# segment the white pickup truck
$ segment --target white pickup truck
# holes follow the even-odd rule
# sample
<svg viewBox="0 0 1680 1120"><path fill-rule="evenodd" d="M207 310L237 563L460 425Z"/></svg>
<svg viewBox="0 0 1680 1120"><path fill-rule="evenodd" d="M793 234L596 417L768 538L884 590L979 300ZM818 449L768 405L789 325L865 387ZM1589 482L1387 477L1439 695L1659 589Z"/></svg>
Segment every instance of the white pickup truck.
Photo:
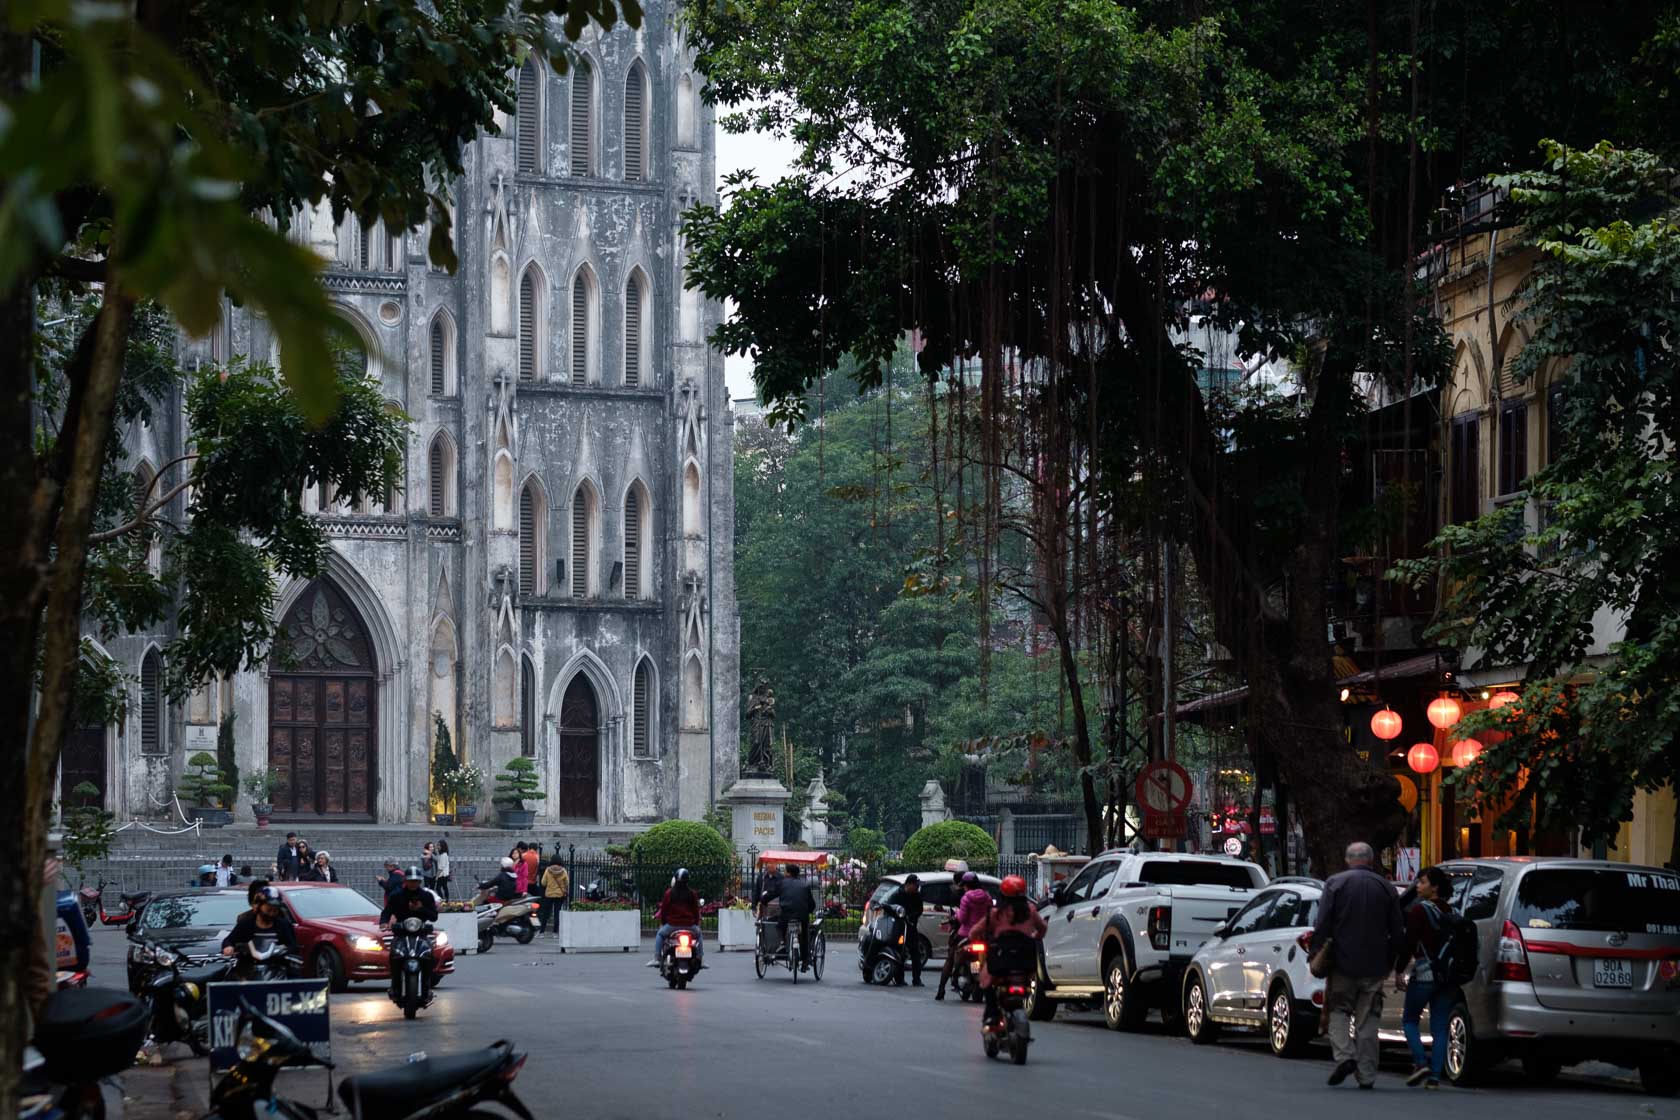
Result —
<svg viewBox="0 0 1680 1120"><path fill-rule="evenodd" d="M1093 1004L1100 1000L1109 1029L1134 1029L1143 1023L1151 1007L1160 1007L1167 1016L1176 1012L1180 977L1194 954L1213 932L1268 882L1266 872L1251 862L1221 856L1150 852L1113 851L1097 857L1039 906L1047 925L1040 971L1028 1001L1028 1014L1041 1021L1052 1018L1060 1002Z"/></svg>

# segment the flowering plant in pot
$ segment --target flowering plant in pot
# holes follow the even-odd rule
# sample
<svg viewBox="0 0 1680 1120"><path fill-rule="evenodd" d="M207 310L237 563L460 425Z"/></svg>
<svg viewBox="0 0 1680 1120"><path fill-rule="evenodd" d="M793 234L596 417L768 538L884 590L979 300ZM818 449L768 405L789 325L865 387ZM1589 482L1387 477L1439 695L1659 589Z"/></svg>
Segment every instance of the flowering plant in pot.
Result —
<svg viewBox="0 0 1680 1120"><path fill-rule="evenodd" d="M285 785L285 780L278 770L271 768L248 776L243 781L244 790L252 800L251 809L259 827L268 827L270 818L273 812L272 793Z"/></svg>
<svg viewBox="0 0 1680 1120"><path fill-rule="evenodd" d="M454 805L457 823L463 827L469 827L476 819L478 810L477 799L483 794L484 780L482 771L474 765L462 765L450 773L444 784L444 790L450 803Z"/></svg>

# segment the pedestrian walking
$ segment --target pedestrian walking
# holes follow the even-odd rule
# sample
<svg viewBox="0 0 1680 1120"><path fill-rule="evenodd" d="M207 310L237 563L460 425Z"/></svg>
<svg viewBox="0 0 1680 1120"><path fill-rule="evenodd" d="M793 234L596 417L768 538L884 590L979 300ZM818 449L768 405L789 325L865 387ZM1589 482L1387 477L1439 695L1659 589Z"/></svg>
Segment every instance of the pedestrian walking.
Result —
<svg viewBox="0 0 1680 1120"><path fill-rule="evenodd" d="M1404 926L1394 885L1373 870L1375 854L1370 844L1356 841L1345 850L1346 870L1331 877L1325 885L1311 942L1314 957L1325 952L1330 964L1325 997L1329 1038L1336 1064L1326 1082L1334 1087L1356 1073L1360 1089L1373 1089L1378 1067L1378 1034L1383 1002L1383 985L1404 942Z"/></svg>
<svg viewBox="0 0 1680 1120"><path fill-rule="evenodd" d="M382 899L401 889L403 881L403 874L398 863L394 860L388 859L383 862L383 872L376 878Z"/></svg>
<svg viewBox="0 0 1680 1120"><path fill-rule="evenodd" d="M423 845L421 856L420 867L424 888L436 893L437 881L437 865L433 842L428 842Z"/></svg>
<svg viewBox="0 0 1680 1120"><path fill-rule="evenodd" d="M299 871L298 840L296 832L287 832L284 843L280 847L274 865L274 878L278 881L285 881L295 879Z"/></svg>
<svg viewBox="0 0 1680 1120"><path fill-rule="evenodd" d="M233 870L233 857L229 854L224 854L215 872L215 886L223 888L233 885L236 881L235 874Z"/></svg>
<svg viewBox="0 0 1680 1120"><path fill-rule="evenodd" d="M526 843L524 857L527 867L527 884L535 891L540 885L542 870L540 844L533 841Z"/></svg>
<svg viewBox="0 0 1680 1120"><path fill-rule="evenodd" d="M1405 993L1402 1026L1415 1066L1406 1084L1437 1089L1444 1069L1449 1014L1461 993L1442 961L1446 930L1451 917L1452 878L1440 866L1432 866L1421 871L1414 887L1416 899L1405 912L1405 942L1396 964L1396 986ZM1431 1045L1427 1053L1421 1041L1420 1020L1425 1008L1430 1013Z"/></svg>
<svg viewBox="0 0 1680 1120"><path fill-rule="evenodd" d="M510 851L509 856L514 862L514 875L517 894L524 895L529 893L530 883L530 864L525 858L527 847L524 841L520 841Z"/></svg>
<svg viewBox="0 0 1680 1120"><path fill-rule="evenodd" d="M314 867L315 854L306 840L299 839L297 849L299 879L303 877L303 872Z"/></svg>
<svg viewBox="0 0 1680 1120"><path fill-rule="evenodd" d="M569 874L556 852L540 878L543 892L539 916L539 931L546 933L552 921L557 934L559 910L569 895L570 887Z"/></svg>
<svg viewBox="0 0 1680 1120"><path fill-rule="evenodd" d="M437 878L436 889L441 899L450 900L450 891L449 886L451 877L449 844L446 836L437 842L435 852L437 871Z"/></svg>
<svg viewBox="0 0 1680 1120"><path fill-rule="evenodd" d="M313 868L314 881L329 883L336 883L340 881L336 870L332 867L330 853L325 850L315 853Z"/></svg>

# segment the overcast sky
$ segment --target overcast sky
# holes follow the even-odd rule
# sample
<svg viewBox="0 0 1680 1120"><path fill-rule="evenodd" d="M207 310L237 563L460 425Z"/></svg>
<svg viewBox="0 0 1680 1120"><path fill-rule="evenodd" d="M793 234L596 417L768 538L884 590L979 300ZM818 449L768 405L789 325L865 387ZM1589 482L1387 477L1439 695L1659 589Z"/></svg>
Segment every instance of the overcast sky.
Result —
<svg viewBox="0 0 1680 1120"><path fill-rule="evenodd" d="M727 177L739 170L746 169L753 171L760 183L772 183L786 174L795 154L795 145L766 134L733 135L719 128L716 135L717 175L720 188ZM725 359L726 378L731 399L751 397L756 393L751 377L752 362L749 358L729 356Z"/></svg>

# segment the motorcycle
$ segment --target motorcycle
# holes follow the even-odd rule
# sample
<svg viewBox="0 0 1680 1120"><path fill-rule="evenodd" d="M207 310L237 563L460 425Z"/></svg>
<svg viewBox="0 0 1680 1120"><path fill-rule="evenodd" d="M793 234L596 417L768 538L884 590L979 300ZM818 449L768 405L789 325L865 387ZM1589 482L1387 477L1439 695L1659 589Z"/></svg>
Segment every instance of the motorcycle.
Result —
<svg viewBox="0 0 1680 1120"><path fill-rule="evenodd" d="M111 925L127 924L137 918L141 910L151 897L151 891L125 892L118 894L123 906L122 910L110 911L104 907L104 896L105 880L101 880L97 888L83 885L78 892L78 900L89 928L96 924Z"/></svg>
<svg viewBox="0 0 1680 1120"><path fill-rule="evenodd" d="M242 945L236 956L235 979L242 981L271 981L292 979L300 974L300 963L273 935L260 932L251 941Z"/></svg>
<svg viewBox="0 0 1680 1120"><path fill-rule="evenodd" d="M144 1003L123 992L77 987L57 990L49 999L25 1054L20 1095L20 1116L40 1120L105 1116L108 1103L120 1112L121 1087L112 1079L132 1065L146 1030L148 1014Z"/></svg>
<svg viewBox="0 0 1680 1120"><path fill-rule="evenodd" d="M209 983L233 981L238 961L233 957L217 957L196 961L160 949L155 960L160 969L145 983L143 993L150 1007L150 1037L160 1045L171 1042L185 1042L197 1057L210 1054L207 991Z"/></svg>
<svg viewBox="0 0 1680 1120"><path fill-rule="evenodd" d="M481 903L476 911L478 935L477 951L481 954L488 952L497 936L511 938L521 945L529 944L534 938L537 931L535 912L541 903L528 896L521 896L504 903L494 900Z"/></svg>
<svg viewBox="0 0 1680 1120"><path fill-rule="evenodd" d="M697 932L685 928L675 930L667 937L663 954L659 962L659 975L674 989L685 989L688 983L695 978L701 967L698 951L700 938Z"/></svg>
<svg viewBox="0 0 1680 1120"><path fill-rule="evenodd" d="M991 950L990 975L997 1002L997 1017L982 1016L981 1037L987 1058L994 1058L1006 1048L1014 1065L1025 1065L1032 1038L1025 1003L1037 966L1037 945L1031 938L1018 934L1006 934Z"/></svg>
<svg viewBox="0 0 1680 1120"><path fill-rule="evenodd" d="M887 904L865 930L861 933L859 943L859 960L864 982L884 985L889 984L902 975L908 959L905 954L914 950L907 945L907 923L904 909L896 904Z"/></svg>
<svg viewBox="0 0 1680 1120"><path fill-rule="evenodd" d="M391 935L389 961L391 984L389 995L393 1002L402 1009L405 1018L414 1020L419 1010L432 1002L435 960L433 926L419 917L410 917L396 924Z"/></svg>
<svg viewBox="0 0 1680 1120"><path fill-rule="evenodd" d="M523 1120L535 1119L513 1091L512 1084L526 1058L507 1041L499 1041L486 1048L469 1053L416 1060L383 1072L352 1077L339 1084L338 1094L354 1120L377 1117L381 1120L465 1120L478 1104L499 1104ZM315 1057L288 1027L245 1004L236 1029L238 1064L217 1083L211 1093L212 1111L203 1120L256 1120L277 1115L286 1120L318 1120L316 1109L274 1094L277 1073L288 1066L333 1065Z"/></svg>
<svg viewBox="0 0 1680 1120"><path fill-rule="evenodd" d="M959 942L954 951L958 956L952 975L952 985L962 1002L976 1002L984 998L980 983L980 971L984 967L987 947L983 940L967 939Z"/></svg>

